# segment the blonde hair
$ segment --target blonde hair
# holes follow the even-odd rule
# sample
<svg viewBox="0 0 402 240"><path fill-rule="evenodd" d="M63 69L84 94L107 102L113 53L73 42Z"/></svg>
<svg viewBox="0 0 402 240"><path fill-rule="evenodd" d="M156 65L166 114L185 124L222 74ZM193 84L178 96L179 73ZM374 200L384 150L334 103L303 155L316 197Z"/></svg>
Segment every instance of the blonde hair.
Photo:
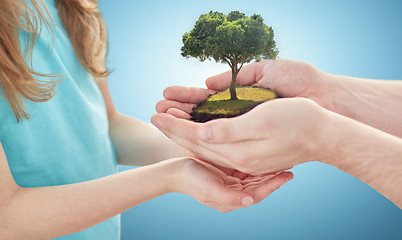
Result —
<svg viewBox="0 0 402 240"><path fill-rule="evenodd" d="M43 27L51 28L52 20L42 0L0 0L0 85L18 121L24 118L29 118L29 115L23 102L23 98L37 102L47 101L54 96L55 85L60 81L54 79L60 75L50 75L50 73L41 73L35 72L32 68L32 64L26 61L28 55L32 55L34 45ZM98 0L56 0L56 4L61 21L69 36L77 57L81 64L88 72L97 77L107 76L108 73L105 65L105 61L107 52L107 39L106 28L101 15L98 9ZM27 45L25 52L21 51L19 36L20 29L28 33ZM53 79L46 81L36 79L39 76L49 77Z"/></svg>

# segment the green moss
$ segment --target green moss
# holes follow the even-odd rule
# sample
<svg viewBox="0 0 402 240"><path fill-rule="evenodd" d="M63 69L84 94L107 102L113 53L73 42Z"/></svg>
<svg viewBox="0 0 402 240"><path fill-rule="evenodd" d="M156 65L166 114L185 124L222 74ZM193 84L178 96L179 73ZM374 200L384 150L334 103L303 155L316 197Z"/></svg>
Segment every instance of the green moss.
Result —
<svg viewBox="0 0 402 240"><path fill-rule="evenodd" d="M263 101L243 100L240 99L236 100L219 100L207 101L195 111L200 112L216 114L238 114L242 113L243 109L250 107L248 106L253 106L257 105Z"/></svg>
<svg viewBox="0 0 402 240"><path fill-rule="evenodd" d="M243 100L249 100L262 102L276 98L278 95L274 92L269 89L252 86L236 86L236 91L238 99ZM228 88L224 90L208 97L206 100L207 101L230 100L230 93ZM237 103L232 103L235 104Z"/></svg>
<svg viewBox="0 0 402 240"><path fill-rule="evenodd" d="M219 118L223 118L234 117L243 114L258 105L264 102L279 97L276 93L270 90L265 88L261 88L253 86L248 86L244 87L238 86L236 89L238 100L230 100L230 96L229 89L226 89L213 95L211 95L205 100L196 106L191 114L193 121L200 122L205 122L214 119Z"/></svg>

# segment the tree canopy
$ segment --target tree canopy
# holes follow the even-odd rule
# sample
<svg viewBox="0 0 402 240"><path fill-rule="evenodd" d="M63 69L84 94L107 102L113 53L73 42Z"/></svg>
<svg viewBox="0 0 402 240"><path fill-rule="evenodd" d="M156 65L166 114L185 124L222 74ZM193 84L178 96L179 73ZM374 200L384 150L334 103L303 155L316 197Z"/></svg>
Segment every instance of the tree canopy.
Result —
<svg viewBox="0 0 402 240"><path fill-rule="evenodd" d="M244 63L248 63L254 60L258 61L262 59L276 59L278 52L274 38L274 30L263 23L263 18L259 15L255 14L249 17L238 11L232 11L227 16L223 13L210 11L208 14L201 15L194 27L191 31L184 34L182 40L184 45L181 49L182 56L187 57L194 57L202 61L214 59L217 62L227 63L232 69L231 99L236 99L235 83L237 75Z"/></svg>
<svg viewBox="0 0 402 240"><path fill-rule="evenodd" d="M238 11L232 11L227 16L223 13L210 11L208 14L201 15L194 27L190 32L184 34L182 39L184 45L181 49L183 57L194 57L202 61L208 59L233 65L247 63L253 60L268 59L276 59L278 52L274 38L274 33L272 27L269 27L263 23L263 18L259 15L255 14L249 17Z"/></svg>

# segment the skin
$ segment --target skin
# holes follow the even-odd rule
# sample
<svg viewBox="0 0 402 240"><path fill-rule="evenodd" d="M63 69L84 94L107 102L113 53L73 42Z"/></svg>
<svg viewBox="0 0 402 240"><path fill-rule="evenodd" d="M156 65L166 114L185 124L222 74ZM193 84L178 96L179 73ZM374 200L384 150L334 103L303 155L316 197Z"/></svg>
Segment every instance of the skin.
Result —
<svg viewBox="0 0 402 240"><path fill-rule="evenodd" d="M210 164L198 159L193 158L193 154L168 139L153 126L123 115L117 112L110 97L106 79L99 79L97 82L104 97L108 114L111 137L117 153L119 163L129 165L151 165L134 169L86 182L59 186L26 188L18 186L14 180L10 171L5 153L0 142L0 236L5 239L50 239L74 233L83 230L110 218L126 210L151 199L170 192L176 192L186 194L194 198L201 203L222 212L226 212L245 207L258 203L293 177L291 172L280 172L254 176L231 169ZM174 158L169 160L161 161L168 158Z"/></svg>
<svg viewBox="0 0 402 240"><path fill-rule="evenodd" d="M259 174L291 168L295 165L310 161L318 161L332 165L360 179L394 202L397 206L402 207L402 189L398 186L402 185L402 140L398 137L402 136L402 128L399 120L402 116L402 107L396 103L402 102L401 92L402 82L361 79L327 74L307 63L281 59L274 61L261 61L244 67L237 80L237 85L256 85L270 88L286 98L278 99L263 103L244 115L229 119L219 119L204 123L196 123L189 121L189 109L212 92L224 89L230 84L230 72L224 73L207 79L206 83L209 89L178 87L167 88L164 92L165 99L157 104L158 114L154 115L151 120L163 133L177 143L195 153L206 160L252 174Z"/></svg>

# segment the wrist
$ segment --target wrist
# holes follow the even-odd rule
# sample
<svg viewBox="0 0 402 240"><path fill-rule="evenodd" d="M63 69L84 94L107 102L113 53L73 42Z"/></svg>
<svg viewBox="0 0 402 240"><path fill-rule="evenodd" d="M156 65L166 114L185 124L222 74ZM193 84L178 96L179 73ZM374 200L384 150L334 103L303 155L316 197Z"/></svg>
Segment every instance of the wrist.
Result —
<svg viewBox="0 0 402 240"><path fill-rule="evenodd" d="M364 137L361 134L365 131L360 128L365 125L326 109L322 109L320 121L322 124L316 127L319 129L317 134L318 152L318 161L334 166L342 170L344 170L350 162L349 158L357 151L361 151L364 149L359 149L363 144Z"/></svg>
<svg viewBox="0 0 402 240"><path fill-rule="evenodd" d="M183 186L183 179L186 179L183 175L185 171L184 171L186 164L191 164L189 163L195 162L190 158L185 157L181 158L178 158L166 160L160 163L165 165L164 168L166 168L166 174L164 182L164 188L166 193L173 192L184 193Z"/></svg>
<svg viewBox="0 0 402 240"><path fill-rule="evenodd" d="M327 74L328 84L328 88L326 92L327 98L328 107L324 107L327 109L334 112L346 117L357 120L360 118L358 111L362 107L361 103L364 96L368 96L374 92L369 82L361 79L357 79L352 77L329 74Z"/></svg>
<svg viewBox="0 0 402 240"><path fill-rule="evenodd" d="M326 110L326 112L322 121L325 122L325 126L321 126L320 137L319 142L321 142L322 153L320 156L321 162L332 165L340 169L353 175L365 169L368 165L373 166L377 160L384 158L378 155L387 152L396 153L395 148L401 148L401 140L393 136L354 120Z"/></svg>
<svg viewBox="0 0 402 240"><path fill-rule="evenodd" d="M160 170L157 174L158 174L160 179L159 180L161 188L161 195L166 194L172 192L176 192L177 186L176 186L178 181L176 180L179 178L180 172L180 168L182 164L182 159L178 158L174 158L176 159L170 159L164 160L156 164Z"/></svg>
<svg viewBox="0 0 402 240"><path fill-rule="evenodd" d="M347 111L348 105L346 104L350 99L350 91L348 91L346 86L341 76L331 74L323 72L320 83L318 88L317 101L321 106L328 110L345 116Z"/></svg>

